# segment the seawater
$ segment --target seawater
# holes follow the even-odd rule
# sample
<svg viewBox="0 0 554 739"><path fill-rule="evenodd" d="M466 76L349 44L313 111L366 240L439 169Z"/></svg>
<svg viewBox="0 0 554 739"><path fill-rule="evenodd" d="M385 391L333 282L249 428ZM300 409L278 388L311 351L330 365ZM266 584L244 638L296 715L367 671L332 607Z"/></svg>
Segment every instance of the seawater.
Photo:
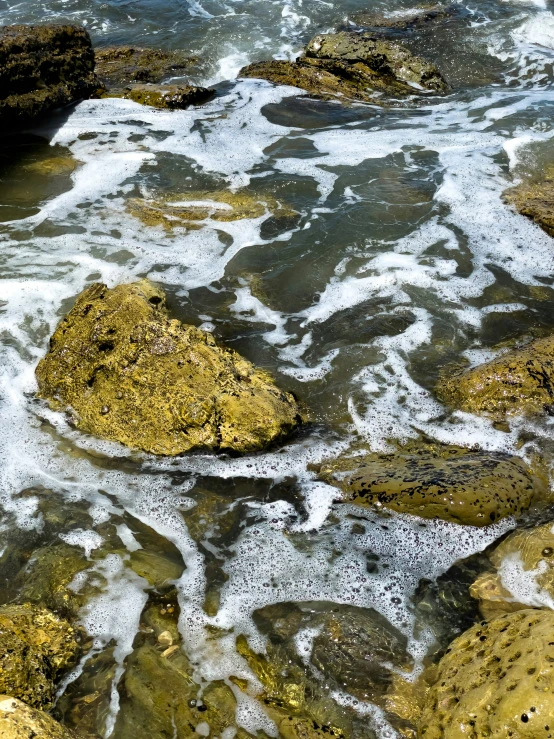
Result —
<svg viewBox="0 0 554 739"><path fill-rule="evenodd" d="M90 514L91 529L59 534L89 554L100 545L95 527L125 513L128 527L118 527L123 548L134 551L133 519L147 525L178 547L187 566L179 583L180 630L198 682L235 677L253 680L247 664L235 651L234 636L245 633L252 647L263 651L264 641L252 619L253 610L274 602L324 600L375 608L407 635L417 670L433 639L428 630L415 628L412 599L421 580L434 581L460 559L481 551L514 525L511 519L479 530L395 515L383 527L380 515L365 512L363 533L352 533L352 517L361 513L334 503L338 491L316 480L310 465L338 454L354 442L375 451L423 435L435 440L532 457L537 450L550 455L553 419L512 423L510 430L495 428L488 420L445 409L432 392L441 368L463 357L474 365L494 355L499 344L554 329L554 251L551 238L502 202L502 191L552 158L554 98L554 14L548 1L462 3L453 21L405 35L410 48L436 62L452 85L450 94L383 108L318 101L296 89L236 78L243 64L272 57L294 58L313 34L348 25L352 13L363 11L397 13L414 7L406 2L198 0L124 2L112 0L0 0L1 24L69 21L87 25L96 46L123 43L186 50L199 59L192 81L216 86L217 96L201 107L167 113L117 99L84 101L38 127L0 141L0 336L0 502L23 532L42 529L37 496L18 494L29 488L49 489L64 507L85 502ZM56 325L82 289L95 280L113 284L149 276L167 290L173 315L203 328L271 372L309 406L315 423L281 449L238 459L201 454L160 460L78 433L35 398L34 370ZM273 197L298 212L285 226L264 216L227 222L207 218L198 231L145 226L126 209L128 199L149 194L243 188ZM104 734L112 731L119 707L117 684L133 645L149 586L115 554L96 564L107 585L80 616L98 649L115 642L116 670ZM183 513L199 503L207 485L247 512L231 546L218 549L207 537L201 546L189 533ZM237 725L274 735L276 729L254 698L244 695L238 702ZM205 560L210 551L224 562L217 615L207 615L203 602L211 586ZM357 706L380 738L394 734L375 706ZM57 158L67 161L50 176L31 165ZM368 551L387 566L368 574Z"/></svg>

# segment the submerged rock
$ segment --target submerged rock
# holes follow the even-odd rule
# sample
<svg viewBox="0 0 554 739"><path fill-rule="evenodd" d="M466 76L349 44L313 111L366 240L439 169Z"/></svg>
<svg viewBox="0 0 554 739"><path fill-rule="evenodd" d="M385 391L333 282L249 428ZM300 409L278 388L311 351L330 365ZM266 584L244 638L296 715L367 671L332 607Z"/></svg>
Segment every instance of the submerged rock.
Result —
<svg viewBox="0 0 554 739"><path fill-rule="evenodd" d="M56 616L49 611L26 605L6 605L0 607L0 693L19 698L31 706L49 708L52 704L55 692L55 683L63 671L75 662L80 649L77 639L78 633L68 622Z"/></svg>
<svg viewBox="0 0 554 739"><path fill-rule="evenodd" d="M206 101L214 95L214 90L186 84L180 85L173 84L169 85L133 84L121 90L112 90L105 95L109 97L119 97L131 100L138 103L162 109L183 109L191 105L199 104Z"/></svg>
<svg viewBox="0 0 554 739"><path fill-rule="evenodd" d="M74 739L74 735L44 712L31 707L13 697L0 694L0 736L4 739Z"/></svg>
<svg viewBox="0 0 554 739"><path fill-rule="evenodd" d="M127 201L127 207L130 213L141 220L145 225L154 226L161 225L169 230L180 226L189 229L199 228L199 224L206 219L221 222L231 222L237 220L259 218L265 215L279 219L289 219L298 214L289 207L268 194L257 194L246 191L231 192L227 190L215 191L191 191L166 195L161 194L150 198L132 198Z"/></svg>
<svg viewBox="0 0 554 739"><path fill-rule="evenodd" d="M554 237L554 168L550 167L540 182L524 182L504 192L504 199L515 207L517 211L531 219L550 235Z"/></svg>
<svg viewBox="0 0 554 739"><path fill-rule="evenodd" d="M507 415L534 415L551 412L554 407L554 336L535 340L522 347L503 354L490 361L468 370L443 377L437 387L437 395L446 404L470 413L486 413L496 420L502 420Z"/></svg>
<svg viewBox="0 0 554 739"><path fill-rule="evenodd" d="M75 425L82 430L153 454L174 455L194 449L242 452L259 450L284 437L303 421L300 406L291 394L279 390L270 376L230 349L219 347L211 334L168 318L164 293L150 282L145 281L109 288L95 282L78 297L72 310L61 322L50 340L50 349L36 369L40 395L58 410L72 409Z"/></svg>
<svg viewBox="0 0 554 739"><path fill-rule="evenodd" d="M71 25L53 25L31 26L17 25L0 27L0 122L7 124L27 121L45 113L91 95L98 89L98 81L94 73L94 55L88 33L83 27Z"/></svg>
<svg viewBox="0 0 554 739"><path fill-rule="evenodd" d="M393 12L389 14L367 11L358 12L349 16L350 20L360 27L367 28L378 28L400 30L404 31L415 27L443 21L455 15L459 10L460 6L454 4L446 5L435 4L431 5L421 4L416 8Z"/></svg>
<svg viewBox="0 0 554 739"><path fill-rule="evenodd" d="M382 507L426 518L438 518L456 523L475 526L485 526L509 515L517 515L527 508L540 484L533 476L527 466L521 459L500 453L473 452L450 446L439 453L423 450L417 453L373 454L338 459L323 465L320 470L320 477L329 483L338 486L343 492L342 501L358 505Z"/></svg>
<svg viewBox="0 0 554 739"><path fill-rule="evenodd" d="M319 34L306 47L305 56L294 62L276 60L251 64L240 71L239 76L261 78L275 83L299 87L324 98L342 98L382 104L380 97L384 94L396 96L411 95L417 92L445 92L446 84L436 67L428 61L414 55L401 44L367 34L342 32L335 34Z"/></svg>
<svg viewBox="0 0 554 739"><path fill-rule="evenodd" d="M183 72L191 67L197 60L180 51L166 51L159 49L150 49L132 46L119 46L95 49L96 67L96 73L101 82L108 87L124 87L131 83L159 83L170 77L180 76Z"/></svg>
<svg viewBox="0 0 554 739"><path fill-rule="evenodd" d="M80 548L68 545L64 543L60 543L41 547L34 551L32 557L16 578L16 585L18 589L18 599L23 602L27 602L47 608L67 617L75 617L85 601L84 595L77 590L69 587L77 574L89 568L92 564L85 556Z"/></svg>
<svg viewBox="0 0 554 739"><path fill-rule="evenodd" d="M528 608L530 606L546 608L554 608L554 538L553 527L550 523L530 529L522 529L514 532L507 537L490 553L489 558L496 571L484 573L478 577L471 587L470 592L473 597L479 600L479 606L484 618L491 618L498 615Z"/></svg>
<svg viewBox="0 0 554 739"><path fill-rule="evenodd" d="M550 736L554 727L554 642L552 636L554 629L554 611L523 610L474 626L454 641L438 665L436 681L427 694L417 735L423 739L461 739L465 737L488 737L492 739L528 739Z"/></svg>

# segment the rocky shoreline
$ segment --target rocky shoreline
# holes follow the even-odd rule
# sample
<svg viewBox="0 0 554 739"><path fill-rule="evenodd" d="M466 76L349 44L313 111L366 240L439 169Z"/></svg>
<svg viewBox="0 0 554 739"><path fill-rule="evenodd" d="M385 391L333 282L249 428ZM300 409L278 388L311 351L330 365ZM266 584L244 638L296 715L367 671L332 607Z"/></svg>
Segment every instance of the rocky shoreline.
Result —
<svg viewBox="0 0 554 739"><path fill-rule="evenodd" d="M407 516L423 527L431 520L461 527L485 527L510 518L515 528L468 566L467 582L460 581L463 604L439 582L431 610L438 620L447 612L454 624L450 632L436 632L437 651L424 658L421 674L409 677L415 666L405 635L374 609L314 600L270 604L254 610L253 619L268 643L264 653L254 650L244 634L234 633L236 650L257 681L257 696L283 739L368 736L361 714L331 698L341 691L376 706L397 733L408 739L548 738L554 734L554 539L550 512L553 501L545 461L436 443L422 438L387 453L370 453L362 444L313 467L314 479L336 488L335 505L368 510L384 517ZM138 547L125 549L121 532L128 523L118 510L109 523L100 524L102 543L87 554L58 534L90 529L91 515L75 501L62 510L48 490L22 491L38 499L43 521L40 533L9 538L0 555L0 577L5 591L0 610L0 735L9 739L96 739L105 729L112 691L119 691L116 739L212 736L246 739L254 735L235 725L238 691L249 688L244 676L211 682L200 691L192 661L185 654L179 620L181 604L176 585L187 566L174 544L137 522ZM48 350L36 367L39 403L62 413L75 431L120 444L123 452L171 457L192 452L250 456L280 446L310 422L301 398L278 386L273 377L206 331L171 317L164 291L154 282L144 280L110 286L94 281L78 296L49 339ZM204 102L217 93L212 89L166 80L186 76L195 61L183 53L121 46L93 52L88 33L78 26L13 26L0 29L1 122L7 125L25 124L85 98L117 97L158 108L179 109ZM271 60L244 66L239 76L294 86L324 100L390 106L397 101L446 94L450 87L437 67L396 40L379 35L380 19L365 17L359 30L315 35L297 61ZM554 408L554 339L550 335L532 339L524 336L490 360L470 367L445 367L434 394L447 407L486 418L505 428L521 417L551 416ZM128 200L127 210L146 225L193 230L208 216L218 223L255 217L294 218L297 211L267 194L256 196L237 190L160 194ZM123 663L119 663L112 644L97 646L80 624L84 610L108 579L99 564L103 557L130 570L146 587L139 633ZM506 193L506 200L552 235L551 176L539 185L522 183ZM200 546L219 499L207 490L201 507L183 513L192 538ZM420 23L441 22L451 11L432 8L397 25L396 32ZM524 593L514 580L519 572L532 573L536 588ZM239 507L229 510L226 533L240 530ZM206 594L205 612L217 614L218 590ZM308 633L311 637L309 655L300 658L297 646ZM211 560L218 584L226 580L215 557ZM63 681L84 655L85 659L67 686ZM369 558L367 573L379 565Z"/></svg>

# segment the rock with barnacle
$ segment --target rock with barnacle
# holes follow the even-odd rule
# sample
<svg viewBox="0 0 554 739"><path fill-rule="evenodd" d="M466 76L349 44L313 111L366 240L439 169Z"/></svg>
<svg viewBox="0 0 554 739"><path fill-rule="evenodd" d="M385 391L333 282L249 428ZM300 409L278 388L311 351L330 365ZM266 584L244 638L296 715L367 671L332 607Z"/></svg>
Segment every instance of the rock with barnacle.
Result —
<svg viewBox="0 0 554 739"><path fill-rule="evenodd" d="M118 441L130 447L159 455L175 455L195 449L238 452L257 451L283 438L303 422L303 411L293 395L279 389L269 374L255 367L233 350L218 346L211 334L168 317L164 292L146 280L109 289L104 284L94 283L81 294L69 314L62 320L51 338L49 350L36 369L40 396L48 400L53 409L70 410L77 428L108 440Z"/></svg>
<svg viewBox="0 0 554 739"><path fill-rule="evenodd" d="M455 640L439 663L436 680L426 696L417 736L423 739L466 739L470 737L496 739L547 739L554 734L554 613L550 610L522 610L474 626Z"/></svg>

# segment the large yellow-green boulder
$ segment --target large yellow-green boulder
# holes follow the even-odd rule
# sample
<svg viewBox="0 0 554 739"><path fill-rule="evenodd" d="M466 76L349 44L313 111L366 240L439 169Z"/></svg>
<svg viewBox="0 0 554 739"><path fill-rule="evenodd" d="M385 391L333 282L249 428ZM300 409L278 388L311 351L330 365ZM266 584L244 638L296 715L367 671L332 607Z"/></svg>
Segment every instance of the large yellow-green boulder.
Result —
<svg viewBox="0 0 554 739"><path fill-rule="evenodd" d="M417 735L422 739L482 739L546 739L554 734L554 612L550 610L523 610L475 625L453 642L438 666L436 681L427 694Z"/></svg>
<svg viewBox="0 0 554 739"><path fill-rule="evenodd" d="M456 523L483 527L509 515L516 515L527 508L540 485L522 459L499 453L471 452L455 447L447 447L438 452L424 450L392 454L370 454L336 459L323 465L319 473L322 479L342 489L342 501L364 506L381 507L426 518L437 518Z"/></svg>
<svg viewBox="0 0 554 739"><path fill-rule="evenodd" d="M550 336L535 340L522 347L503 354L490 361L469 370L443 377L438 383L437 394L441 400L452 407L471 413L484 413L499 421L509 415L535 415L550 411L554 406L554 337Z"/></svg>
<svg viewBox="0 0 554 739"><path fill-rule="evenodd" d="M94 283L80 295L71 311L59 324L51 339L48 353L39 363L36 371L40 397L47 399L52 408L72 412L74 424L83 431L145 451L161 455L174 455L194 449L241 452L255 451L283 438L302 422L302 412L293 395L279 389L267 372L256 368L233 350L218 346L211 334L169 318L165 303L165 293L149 282L145 280L108 289L104 284Z"/></svg>
<svg viewBox="0 0 554 739"><path fill-rule="evenodd" d="M31 707L17 699L10 696L0 695L0 738L5 739L75 739L74 735L44 712Z"/></svg>
<svg viewBox="0 0 554 739"><path fill-rule="evenodd" d="M531 607L554 607L554 526L550 523L529 529L521 529L514 532L507 537L490 553L489 558L496 571L481 574L470 588L470 594L479 601L479 607L484 618L490 618L497 615Z"/></svg>
<svg viewBox="0 0 554 739"><path fill-rule="evenodd" d="M18 698L30 705L40 708L49 708L52 704L55 692L55 683L64 670L74 664L80 649L78 638L79 634L69 623L47 610L26 605L5 605L0 607L0 693Z"/></svg>

